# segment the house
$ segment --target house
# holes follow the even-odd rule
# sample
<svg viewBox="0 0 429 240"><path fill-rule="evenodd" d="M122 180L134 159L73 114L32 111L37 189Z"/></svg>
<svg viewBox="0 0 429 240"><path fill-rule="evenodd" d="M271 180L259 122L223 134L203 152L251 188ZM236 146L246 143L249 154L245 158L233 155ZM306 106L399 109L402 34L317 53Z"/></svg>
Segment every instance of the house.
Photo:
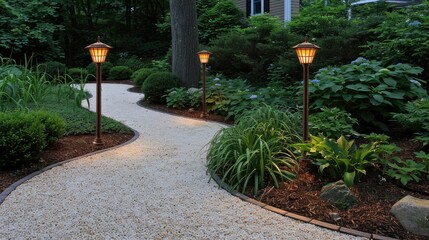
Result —
<svg viewBox="0 0 429 240"><path fill-rule="evenodd" d="M290 21L292 16L299 14L300 0L235 0L235 2L242 11L246 13L246 16L252 16L267 13L274 16L278 16L282 21Z"/></svg>

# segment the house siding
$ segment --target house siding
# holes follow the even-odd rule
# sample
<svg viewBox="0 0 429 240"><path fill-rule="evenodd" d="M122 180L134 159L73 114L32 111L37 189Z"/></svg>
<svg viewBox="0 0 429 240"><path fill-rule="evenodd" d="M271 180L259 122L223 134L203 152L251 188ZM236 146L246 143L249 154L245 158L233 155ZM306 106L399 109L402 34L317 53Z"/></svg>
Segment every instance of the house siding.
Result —
<svg viewBox="0 0 429 240"><path fill-rule="evenodd" d="M270 15L277 16L278 16L283 22L285 17L284 10L284 1L286 0L270 0ZM295 16L299 14L299 10L300 6L299 4L299 0L291 0L291 8L292 8L291 12L292 16ZM239 9L246 13L246 0L235 0L235 2Z"/></svg>

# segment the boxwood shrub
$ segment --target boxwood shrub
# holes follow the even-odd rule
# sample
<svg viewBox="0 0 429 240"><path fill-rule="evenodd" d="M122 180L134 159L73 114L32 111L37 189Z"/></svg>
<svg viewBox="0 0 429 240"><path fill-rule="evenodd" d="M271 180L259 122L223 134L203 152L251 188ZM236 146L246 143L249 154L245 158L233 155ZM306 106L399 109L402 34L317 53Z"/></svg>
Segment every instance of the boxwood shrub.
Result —
<svg viewBox="0 0 429 240"><path fill-rule="evenodd" d="M50 61L38 65L37 68L38 71L43 73L43 72L47 74L47 79L51 81L51 82L55 82L59 81L59 76L63 76L66 72L66 65L62 63L55 61Z"/></svg>
<svg viewBox="0 0 429 240"><path fill-rule="evenodd" d="M72 79L77 80L85 79L86 78L88 74L88 70L87 69L79 68L71 68L67 70L67 73Z"/></svg>
<svg viewBox="0 0 429 240"><path fill-rule="evenodd" d="M152 74L158 71L154 68L142 68L136 71L131 75L131 79L134 84L140 86L142 86L143 82Z"/></svg>
<svg viewBox="0 0 429 240"><path fill-rule="evenodd" d="M43 124L45 128L44 130L44 134L46 142L48 146L53 144L54 143L61 137L65 134L66 124L64 119L59 115L55 113L43 111L37 111L30 114L34 120L39 122Z"/></svg>
<svg viewBox="0 0 429 240"><path fill-rule="evenodd" d="M112 67L109 72L109 76L108 79L111 80L123 80L130 79L132 72L132 71L129 67L125 66L114 66L116 67Z"/></svg>
<svg viewBox="0 0 429 240"><path fill-rule="evenodd" d="M31 114L17 113L0 113L0 170L7 169L13 169L18 168L24 164L34 161L38 158L42 150L46 146L45 133L45 127L41 121L35 121Z"/></svg>
<svg viewBox="0 0 429 240"><path fill-rule="evenodd" d="M145 96L144 98L153 102L165 102L165 95L167 90L173 88L180 86L180 78L172 73L168 72L157 72L159 73L154 73L149 76L144 82L142 86L142 91Z"/></svg>

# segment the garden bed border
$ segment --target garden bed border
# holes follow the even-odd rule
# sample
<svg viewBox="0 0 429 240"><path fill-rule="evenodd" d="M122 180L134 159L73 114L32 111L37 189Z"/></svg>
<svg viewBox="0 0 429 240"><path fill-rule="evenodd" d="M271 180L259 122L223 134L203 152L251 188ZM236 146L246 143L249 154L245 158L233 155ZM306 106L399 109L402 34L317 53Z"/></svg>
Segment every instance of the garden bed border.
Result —
<svg viewBox="0 0 429 240"><path fill-rule="evenodd" d="M55 163L43 168L43 169L36 171L20 179L12 184L8 187L2 192L0 194L0 205L4 202L7 196L11 193L19 186L28 180L38 175L55 167L86 157L101 153L107 151L113 150L124 146L129 144L133 142L138 138L140 134L135 130L129 127L128 128L133 132L134 136L131 139L119 145L104 149L103 149L96 151L80 156L70 159Z"/></svg>

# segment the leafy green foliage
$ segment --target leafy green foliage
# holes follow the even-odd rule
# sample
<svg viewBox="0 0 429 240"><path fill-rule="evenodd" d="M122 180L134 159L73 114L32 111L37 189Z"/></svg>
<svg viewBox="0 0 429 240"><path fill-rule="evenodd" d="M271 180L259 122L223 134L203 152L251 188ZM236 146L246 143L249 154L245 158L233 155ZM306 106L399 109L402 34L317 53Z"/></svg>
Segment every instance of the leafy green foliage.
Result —
<svg viewBox="0 0 429 240"><path fill-rule="evenodd" d="M300 140L296 126L297 119L295 115L287 112L282 112L267 106L246 114L238 120L235 126L219 131L210 143L207 160L209 172L218 174L222 176L222 182L227 182L234 190L245 192L249 186L253 185L253 192L255 196L260 188L265 187L266 179L271 179L276 187L285 180L290 180L296 176L297 161L294 155L290 149L289 145Z"/></svg>
<svg viewBox="0 0 429 240"><path fill-rule="evenodd" d="M425 165L411 160L402 161L402 160L398 158L394 158L395 162L389 162L388 165L389 169L386 171L387 175L393 178L400 180L400 181L403 185L407 185L409 181L413 181L418 182L420 181L420 177L425 167Z"/></svg>
<svg viewBox="0 0 429 240"><path fill-rule="evenodd" d="M107 61L102 64L102 80L107 80L109 75L110 70L113 66L114 65L110 62ZM94 63L90 63L87 67L88 74L94 75L92 76L94 77L90 79L96 80L96 66Z"/></svg>
<svg viewBox="0 0 429 240"><path fill-rule="evenodd" d="M236 27L241 27L246 24L246 20L244 15L237 6L232 0L218 0L220 1L215 1L213 6L207 7L201 6L203 1L198 1L200 5L200 14L198 14L198 28L200 32L200 39L201 43L206 44L220 35L227 32Z"/></svg>
<svg viewBox="0 0 429 240"><path fill-rule="evenodd" d="M132 75L132 71L129 67L125 66L115 66L111 68L109 72L109 80L125 80L130 79L131 75Z"/></svg>
<svg viewBox="0 0 429 240"><path fill-rule="evenodd" d="M314 135L318 134L324 136L328 138L338 138L343 135L358 135L353 129L353 125L357 124L357 120L348 113L335 107L336 108L322 108L321 112L310 114L309 119L309 128L310 132Z"/></svg>
<svg viewBox="0 0 429 240"><path fill-rule="evenodd" d="M142 86L143 83L147 78L149 76L153 73L157 72L158 71L154 68L142 68L136 71L131 75L131 79L134 84L138 86Z"/></svg>
<svg viewBox="0 0 429 240"><path fill-rule="evenodd" d="M377 26L372 30L375 34L377 38L365 45L366 50L364 51L363 55L370 58L380 60L388 64L400 62L406 62L424 68L425 72L425 77L429 76L429 61L427 61L426 54L429 50L429 37L428 33L429 29L429 1L423 1L422 4L411 6L397 10L387 14L385 21L381 24Z"/></svg>
<svg viewBox="0 0 429 240"><path fill-rule="evenodd" d="M167 90L168 94L165 95L167 104L168 108L169 107L180 109L181 109L189 107L196 107L196 108L200 107L202 99L202 89L192 88L187 89L183 87L178 87L180 88L174 88Z"/></svg>
<svg viewBox="0 0 429 240"><path fill-rule="evenodd" d="M420 99L410 102L405 105L405 113L394 113L393 116L394 120L401 124L403 126L415 132L422 131L424 126L429 124L429 114L428 116L429 108L429 99Z"/></svg>
<svg viewBox="0 0 429 240"><path fill-rule="evenodd" d="M1 11L0 24L2 27L0 30L0 53L7 56L11 54L13 48L13 53L24 54L22 53L32 52L36 54L35 58L47 59L56 58L62 56L59 46L59 42L56 37L59 32L63 30L63 26L52 20L58 17L57 9L59 5L57 1L39 0L41 1L19 0L10 1L8 0L2 0L0 3L0 13Z"/></svg>
<svg viewBox="0 0 429 240"><path fill-rule="evenodd" d="M165 95L167 90L173 88L180 86L180 78L173 74L169 72L157 72L159 73L154 73L149 76L144 82L142 86L142 91L145 95L145 99L155 102L165 102Z"/></svg>
<svg viewBox="0 0 429 240"><path fill-rule="evenodd" d="M379 61L370 61L363 58L359 58L350 64L344 65L338 68L334 68L320 69L316 75L317 82L312 81L309 90L313 100L312 105L312 109L318 109L322 107L337 107L350 113L362 123L371 123L383 130L387 130L385 123L389 118L391 112L401 112L404 108L407 101L414 100L426 95L426 91L421 86L416 76L422 72L422 68L412 67L407 64L397 64L388 66L384 68Z"/></svg>
<svg viewBox="0 0 429 240"><path fill-rule="evenodd" d="M300 66L289 47L300 41L294 37L290 35L288 29L283 28L278 18L270 17L266 15L261 16L255 16L251 18L249 27L242 29L238 29L219 36L218 38L212 41L209 48L211 52L216 53L211 57L209 65L215 70L219 71L223 74L229 77L241 77L248 80L252 84L262 85L267 83L267 70L270 65L278 60L280 53L286 52L290 58L294 57L293 65L300 71Z"/></svg>
<svg viewBox="0 0 429 240"><path fill-rule="evenodd" d="M88 75L88 70L83 68L71 68L67 70L67 74L73 79L79 80L86 79Z"/></svg>
<svg viewBox="0 0 429 240"><path fill-rule="evenodd" d="M130 56L127 55L129 54L122 54L120 59L117 60L116 63L117 66L125 66L129 68L133 71L137 71L139 69L146 67L147 63L146 63L141 59L134 55Z"/></svg>
<svg viewBox="0 0 429 240"><path fill-rule="evenodd" d="M312 136L310 142L294 144L295 148L296 147L304 153L308 153L313 160L313 164L319 166L319 172L335 179L343 179L346 185L350 186L354 184L356 180L357 180L366 174L366 170L369 166L373 166L378 158L380 152L379 148L380 142L376 141L373 141L369 144L362 144L358 148L353 140L348 141L343 135L335 141L327 138Z"/></svg>

